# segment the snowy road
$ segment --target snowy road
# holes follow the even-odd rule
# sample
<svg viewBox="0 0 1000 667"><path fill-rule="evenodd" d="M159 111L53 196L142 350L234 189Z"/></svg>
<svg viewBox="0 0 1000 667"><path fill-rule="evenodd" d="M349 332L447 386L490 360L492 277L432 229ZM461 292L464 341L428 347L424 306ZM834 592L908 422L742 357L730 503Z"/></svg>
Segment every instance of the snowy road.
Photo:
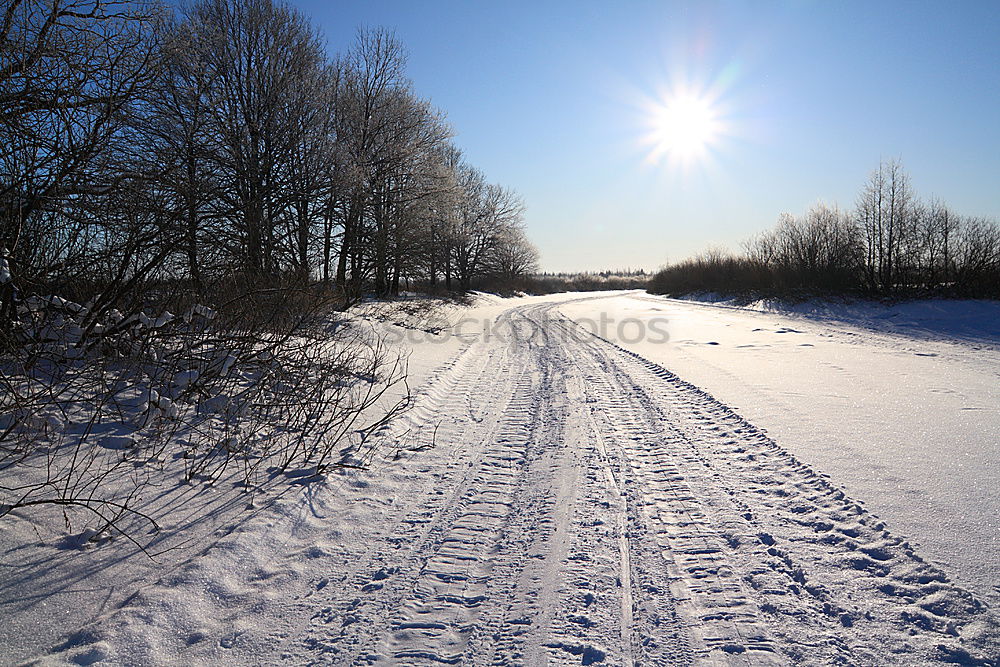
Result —
<svg viewBox="0 0 1000 667"><path fill-rule="evenodd" d="M341 664L768 664L813 663L908 664L963 656L956 634L976 634L986 618L977 603L854 502L723 405L659 367L587 334L544 303L509 309L435 384L403 428L419 444L462 442L462 447L438 446L420 456L424 479L357 535L357 551L348 550L314 598L318 611L306 630L309 658Z"/></svg>
<svg viewBox="0 0 1000 667"><path fill-rule="evenodd" d="M419 390L415 408L383 431L379 456L393 459L366 472L346 472L281 517L258 520L221 540L208 557L129 600L72 650L95 650L113 662L169 662L172 655L191 663L386 665L449 664L480 665L605 664L609 665L920 664L935 662L992 665L1000 653L995 615L845 493L724 404L655 363L590 334L560 313L569 297L508 301L480 334ZM213 592L202 600L176 593L200 585Z"/></svg>
<svg viewBox="0 0 1000 667"><path fill-rule="evenodd" d="M557 664L661 664L913 663L962 655L953 635L966 627L972 633L984 617L972 596L955 587L864 510L723 405L659 367L587 334L545 303L510 309L436 384L405 430L464 445L426 458L427 473L435 478L375 525L339 582L324 585L322 612L308 628L310 650L334 663Z"/></svg>

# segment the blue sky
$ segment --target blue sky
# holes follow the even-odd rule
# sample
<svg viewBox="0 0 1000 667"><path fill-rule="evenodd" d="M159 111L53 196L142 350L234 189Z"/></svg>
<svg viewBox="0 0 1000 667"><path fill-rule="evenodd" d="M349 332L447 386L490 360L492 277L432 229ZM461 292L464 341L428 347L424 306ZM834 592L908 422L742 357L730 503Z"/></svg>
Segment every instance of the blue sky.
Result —
<svg viewBox="0 0 1000 667"><path fill-rule="evenodd" d="M819 200L852 208L857 191L881 158L901 158L919 195L942 198L960 213L1000 218L1000 2L555 2L318 1L295 0L291 3L313 19L329 40L331 53L348 49L359 25L390 27L407 47L413 89L445 112L469 161L494 181L518 190L527 203L526 223L546 270L589 270L630 267L654 268L717 244L736 248L741 240L773 224L782 211L800 213ZM681 88L711 100L712 111L723 125L704 158L682 164L649 161L650 102L668 99Z"/></svg>

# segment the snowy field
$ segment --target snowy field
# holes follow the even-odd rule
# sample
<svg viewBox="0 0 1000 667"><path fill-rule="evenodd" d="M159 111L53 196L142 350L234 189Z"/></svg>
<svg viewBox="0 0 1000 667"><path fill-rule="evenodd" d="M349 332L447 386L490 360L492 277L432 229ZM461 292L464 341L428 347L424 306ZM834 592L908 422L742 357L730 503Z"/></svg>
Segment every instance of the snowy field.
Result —
<svg viewBox="0 0 1000 667"><path fill-rule="evenodd" d="M591 328L603 315L615 324L605 326L605 336L701 387L769 433L780 446L821 472L896 530L921 546L920 552L984 598L1000 605L1000 302L923 301L893 306L806 303L778 311L764 303L744 309L632 294L566 305L562 311ZM670 334L668 343L654 335L639 337L635 334L657 326Z"/></svg>
<svg viewBox="0 0 1000 667"><path fill-rule="evenodd" d="M415 406L378 434L372 468L339 472L325 483L298 487L251 511L226 489L192 489L177 515L199 506L213 510L192 537L152 560L117 541L86 547L34 536L29 521L18 518L0 537L0 662L49 664L444 664L495 665L995 664L1000 659L998 497L1000 406L999 306L990 303L829 309L755 310L668 300L636 292L482 299L470 307L451 306L418 323L386 320L376 325L409 355Z"/></svg>

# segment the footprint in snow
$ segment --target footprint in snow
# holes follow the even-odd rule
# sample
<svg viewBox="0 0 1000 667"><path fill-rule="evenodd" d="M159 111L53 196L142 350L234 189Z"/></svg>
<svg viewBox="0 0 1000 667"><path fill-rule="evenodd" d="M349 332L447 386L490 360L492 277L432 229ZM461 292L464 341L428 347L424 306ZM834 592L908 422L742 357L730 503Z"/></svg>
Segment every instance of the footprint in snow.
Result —
<svg viewBox="0 0 1000 667"><path fill-rule="evenodd" d="M551 642L544 645L550 648L560 649L572 655L577 655L581 656L581 664L589 665L605 661L606 655L605 651L590 645L569 644L564 642Z"/></svg>
<svg viewBox="0 0 1000 667"><path fill-rule="evenodd" d="M362 592L373 592L381 589L384 584L380 583L387 579L391 575L397 573L400 569L397 567L389 567L387 568L381 568L374 573L370 582L361 587Z"/></svg>
<svg viewBox="0 0 1000 667"><path fill-rule="evenodd" d="M98 442L98 445L106 449L119 450L125 450L132 449L136 444L135 436L130 435L110 435L102 437Z"/></svg>

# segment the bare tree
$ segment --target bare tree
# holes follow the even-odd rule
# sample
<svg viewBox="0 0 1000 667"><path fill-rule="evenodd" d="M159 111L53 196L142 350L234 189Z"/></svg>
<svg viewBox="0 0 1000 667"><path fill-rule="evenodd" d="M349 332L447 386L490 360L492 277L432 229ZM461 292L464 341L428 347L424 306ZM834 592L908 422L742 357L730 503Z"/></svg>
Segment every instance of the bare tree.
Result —
<svg viewBox="0 0 1000 667"><path fill-rule="evenodd" d="M464 166L459 169L461 194L451 244L455 274L463 290L468 290L473 280L488 269L497 249L502 243L509 228L520 223L524 208L523 202L515 192L498 185L487 183L481 172L469 166Z"/></svg>
<svg viewBox="0 0 1000 667"><path fill-rule="evenodd" d="M299 13L269 0L205 0L193 6L187 17L196 50L211 80L211 117L214 165L221 180L220 212L231 225L232 250L250 275L276 275L288 260L280 255L290 249L280 227L290 214L293 200L301 200L304 169L302 158L307 143L313 142L313 131L323 124L319 104L314 103L317 83L321 100L325 55L316 33Z"/></svg>
<svg viewBox="0 0 1000 667"><path fill-rule="evenodd" d="M892 289L902 275L904 258L914 244L915 228L915 202L908 178L899 159L880 163L878 169L872 173L859 198L856 210L856 218L865 235L867 273L869 285L874 288Z"/></svg>
<svg viewBox="0 0 1000 667"><path fill-rule="evenodd" d="M511 225L502 232L493 258L491 271L503 285L514 286L519 279L527 277L537 272L539 264L539 254L534 245L529 241L520 225Z"/></svg>
<svg viewBox="0 0 1000 667"><path fill-rule="evenodd" d="M158 14L153 4L142 2L102 2L98 0L10 0L0 16L0 247L5 248L13 283L25 286L61 275L66 283L85 256L86 238L93 233L62 213L86 198L104 194L125 175L121 157L128 154L126 133L138 92L149 83L157 50L152 26ZM0 291L0 332L9 332L15 309L10 288Z"/></svg>
<svg viewBox="0 0 1000 667"><path fill-rule="evenodd" d="M158 76L147 95L148 112L140 128L152 149L153 170L158 170L158 183L170 199L169 212L178 219L175 243L183 254L188 275L195 289L201 293L204 289L204 249L208 244L206 225L212 220L213 206L219 199L219 175L214 166L214 151L217 145L212 126L214 79L207 50L200 43L204 36L198 26L190 22L178 23L171 21L163 27L163 51Z"/></svg>
<svg viewBox="0 0 1000 667"><path fill-rule="evenodd" d="M1000 294L1000 232L995 221L958 216L938 199L926 205L918 200L899 161L881 162L862 189L852 215L822 204L813 207L802 217L782 213L776 226L745 242L743 257L705 255L661 270L652 280L653 289L674 293L697 290L759 290L814 289L850 292L860 289L886 294L904 294L927 289L964 296Z"/></svg>
<svg viewBox="0 0 1000 667"><path fill-rule="evenodd" d="M336 272L336 283L356 299L364 273L363 220L372 199L371 174L379 162L379 150L387 145L386 134L391 132L394 109L399 91L409 87L404 75L406 57L402 45L391 32L380 30L360 30L354 47L343 59L342 87L339 96L337 136L347 161L345 176L347 180L343 221L343 234ZM350 283L347 275L350 266Z"/></svg>

